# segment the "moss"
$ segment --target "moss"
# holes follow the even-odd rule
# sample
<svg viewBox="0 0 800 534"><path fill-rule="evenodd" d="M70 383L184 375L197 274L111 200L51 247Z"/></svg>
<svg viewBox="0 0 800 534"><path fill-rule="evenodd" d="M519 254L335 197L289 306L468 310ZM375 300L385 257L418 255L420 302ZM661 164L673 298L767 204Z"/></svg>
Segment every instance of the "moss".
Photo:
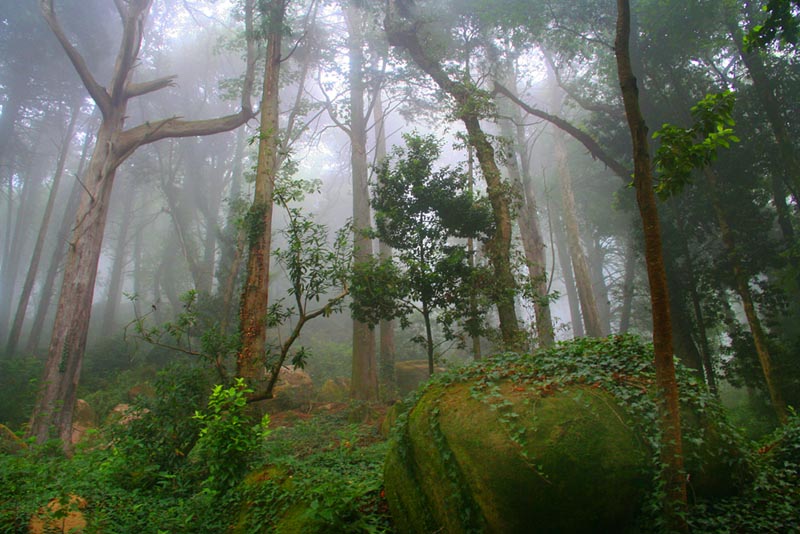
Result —
<svg viewBox="0 0 800 534"><path fill-rule="evenodd" d="M600 531L631 532L654 529L659 516L658 430L651 349L631 336L615 336L601 340L579 340L531 355L502 355L434 378L411 404L411 410L398 418L394 444L386 462L385 479L386 496L399 532L531 532L593 532ZM684 417L686 463L696 497L711 498L737 493L749 476L749 463L734 433L709 395L681 370L682 405L689 415Z"/></svg>

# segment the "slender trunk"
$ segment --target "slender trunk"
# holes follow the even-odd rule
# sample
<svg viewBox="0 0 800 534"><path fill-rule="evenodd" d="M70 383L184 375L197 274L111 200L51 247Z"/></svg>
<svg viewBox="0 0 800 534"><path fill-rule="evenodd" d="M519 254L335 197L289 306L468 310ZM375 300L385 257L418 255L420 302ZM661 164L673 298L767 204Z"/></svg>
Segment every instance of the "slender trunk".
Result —
<svg viewBox="0 0 800 534"><path fill-rule="evenodd" d="M562 132L555 132L555 152L559 168L563 213L567 235L567 240L575 276L578 294L587 335L591 337L601 337L603 333L591 280L588 263L580 241L580 236L572 186L572 178L567 161Z"/></svg>
<svg viewBox="0 0 800 534"><path fill-rule="evenodd" d="M622 303L620 313L620 319L619 332L624 334L628 332L630 325L635 284L636 254L637 256L636 243L632 232L630 232L627 238L625 257L625 267L622 297Z"/></svg>
<svg viewBox="0 0 800 534"><path fill-rule="evenodd" d="M580 309L580 304L577 292L573 269L572 261L569 253L566 234L563 221L559 220L554 221L553 230L555 237L555 244L561 270L568 299L573 337L577 338L585 336L585 332L583 320Z"/></svg>
<svg viewBox="0 0 800 534"><path fill-rule="evenodd" d="M351 165L353 197L354 265L368 260L372 253L372 241L365 232L371 227L369 202L367 157L366 148L366 121L364 107L365 92L362 20L359 10L351 1L344 8L348 32L349 75L350 93L350 119L349 132L351 148ZM353 320L353 349L351 397L361 400L378 400L377 367L375 345L375 333L368 324Z"/></svg>
<svg viewBox="0 0 800 534"><path fill-rule="evenodd" d="M639 106L639 97L636 79L632 70L629 45L630 35L630 5L628 0L617 0L618 15L616 27L615 52L619 82L632 141L634 165L634 184L643 230L645 249L645 258L651 297L656 385L661 400L659 404L661 435L660 455L666 495L665 510L668 528L673 531L688 532L686 521L687 496L685 472L683 466L683 452L678 389L674 366L669 297L664 264L660 225L653 183L652 167L649 153L647 127Z"/></svg>
<svg viewBox="0 0 800 534"><path fill-rule="evenodd" d="M755 307L747 276L736 251L736 241L719 198L720 183L717 174L711 169L705 166L704 173L710 186L710 194L712 206L716 216L723 244L731 264L736 286L736 291L741 299L745 314L765 380L773 409L781 424L785 424L788 419L787 406L779 387L776 373L773 364L768 345L767 336Z"/></svg>
<svg viewBox="0 0 800 534"><path fill-rule="evenodd" d="M434 374L434 346L431 323L431 312L427 301L422 301L422 312L426 334L426 343L429 377Z"/></svg>
<svg viewBox="0 0 800 534"><path fill-rule="evenodd" d="M588 262L591 276L591 281L597 306L602 335L606 336L611 333L611 314L608 290L605 279L604 270L604 261L605 255L600 242L593 237L589 242Z"/></svg>
<svg viewBox="0 0 800 534"><path fill-rule="evenodd" d="M259 145L254 198L246 219L246 230L248 242L247 276L241 298L240 315L241 348L237 358L237 375L254 384L265 376L266 339L269 286L269 272L272 230L273 192L279 168L279 78L281 62L281 40L285 10L285 0L272 0L267 6L269 22L265 71L263 83Z"/></svg>
<svg viewBox="0 0 800 534"><path fill-rule="evenodd" d="M57 274L65 256L65 250L71 229L71 225L76 216L83 188L78 177L82 176L89 151L92 145L93 135L86 134L80 158L66 208L63 213L56 237L55 243L44 282L40 291L40 298L25 350L30 353L35 352L38 348L46 317L49 310L54 291Z"/></svg>
<svg viewBox="0 0 800 534"><path fill-rule="evenodd" d="M396 350L395 339L395 320L381 320L379 324L379 357L380 361L379 378L381 390L384 398L389 399L394 398L396 390L395 363L395 354ZM375 157L377 163L382 162L387 156L385 120L380 84L374 92L373 112L375 131L376 150ZM379 245L379 256L382 261L392 258L392 251L389 245L381 241Z"/></svg>
<svg viewBox="0 0 800 534"><path fill-rule="evenodd" d="M509 156L506 163L510 178L522 200L517 216L523 248L528 268L530 282L535 294L533 302L537 337L540 346L547 347L554 345L554 333L549 298L547 292L547 278L545 245L539 221L535 195L533 189L530 185L531 177L522 171L528 168L527 161L529 157L525 148L524 130L514 128L512 121L522 124L517 107L506 101L504 107L504 112L511 115L511 119L501 119L501 131L503 136L514 142L514 153ZM511 80L512 91L516 84L516 80ZM517 157L523 164L519 165Z"/></svg>
<svg viewBox="0 0 800 534"><path fill-rule="evenodd" d="M127 262L127 247L128 235L133 215L133 209L135 198L135 188L130 186L126 192L120 226L114 250L114 260L107 290L102 327L103 335L110 335L116 329L116 317L122 292L124 269Z"/></svg>
<svg viewBox="0 0 800 534"><path fill-rule="evenodd" d="M38 270L40 259L58 191L75 130L75 126L80 113L80 103L73 106L70 119L58 158L48 199L32 254L27 274L25 279L7 344L7 354L12 354L16 351L30 298Z"/></svg>
<svg viewBox="0 0 800 534"><path fill-rule="evenodd" d="M474 194L474 150L471 145L467 147L468 157L468 189L470 194ZM469 303L470 309L470 316L474 318L478 318L478 293L479 289L475 281L470 289ZM468 263L470 270L474 269L476 265L476 257L477 251L474 245L474 238L467 238ZM472 353L474 361L482 360L481 341L479 335L471 335Z"/></svg>

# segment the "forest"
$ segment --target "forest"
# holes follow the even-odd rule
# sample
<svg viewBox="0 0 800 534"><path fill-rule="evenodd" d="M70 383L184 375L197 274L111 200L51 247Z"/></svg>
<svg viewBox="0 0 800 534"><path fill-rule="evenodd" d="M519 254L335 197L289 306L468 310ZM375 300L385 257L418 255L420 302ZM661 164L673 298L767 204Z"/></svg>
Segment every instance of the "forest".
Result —
<svg viewBox="0 0 800 534"><path fill-rule="evenodd" d="M0 0L0 533L448 533L617 532L800 533L800 285L800 123L790 118L800 110L800 0Z"/></svg>

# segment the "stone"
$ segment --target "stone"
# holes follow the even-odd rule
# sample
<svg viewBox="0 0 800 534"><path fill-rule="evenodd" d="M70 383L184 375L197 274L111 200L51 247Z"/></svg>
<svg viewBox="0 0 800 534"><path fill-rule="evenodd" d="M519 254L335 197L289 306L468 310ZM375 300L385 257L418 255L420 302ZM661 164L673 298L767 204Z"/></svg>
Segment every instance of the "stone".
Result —
<svg viewBox="0 0 800 534"><path fill-rule="evenodd" d="M44 507L39 510L31 519L29 525L29 534L69 533L76 534L82 533L86 530L87 522L82 511L87 507L87 502L84 498L70 493L66 499L53 499Z"/></svg>

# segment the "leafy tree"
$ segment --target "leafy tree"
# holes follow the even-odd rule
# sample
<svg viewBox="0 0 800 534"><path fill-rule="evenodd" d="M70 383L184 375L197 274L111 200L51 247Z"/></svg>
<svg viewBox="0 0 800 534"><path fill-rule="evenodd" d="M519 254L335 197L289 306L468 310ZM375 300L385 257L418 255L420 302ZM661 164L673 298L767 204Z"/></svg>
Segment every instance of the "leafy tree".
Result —
<svg viewBox="0 0 800 534"><path fill-rule="evenodd" d="M395 147L393 155L377 168L378 180L373 189L372 205L374 209L378 237L396 251L396 259L374 260L363 267L355 270L352 288L354 315L373 325L381 319L401 318L401 325L408 325L408 315L415 310L422 314L425 326L424 342L427 350L429 373L433 374L434 348L432 321L436 312L448 338L455 336L451 326L460 319L465 321L468 329L476 331L478 318L468 316L471 281L477 271L469 265L466 245L452 243L451 238L478 238L486 241L492 229L491 214L484 202L468 191L468 176L459 168L433 169L441 148L432 136L404 135L407 148Z"/></svg>

